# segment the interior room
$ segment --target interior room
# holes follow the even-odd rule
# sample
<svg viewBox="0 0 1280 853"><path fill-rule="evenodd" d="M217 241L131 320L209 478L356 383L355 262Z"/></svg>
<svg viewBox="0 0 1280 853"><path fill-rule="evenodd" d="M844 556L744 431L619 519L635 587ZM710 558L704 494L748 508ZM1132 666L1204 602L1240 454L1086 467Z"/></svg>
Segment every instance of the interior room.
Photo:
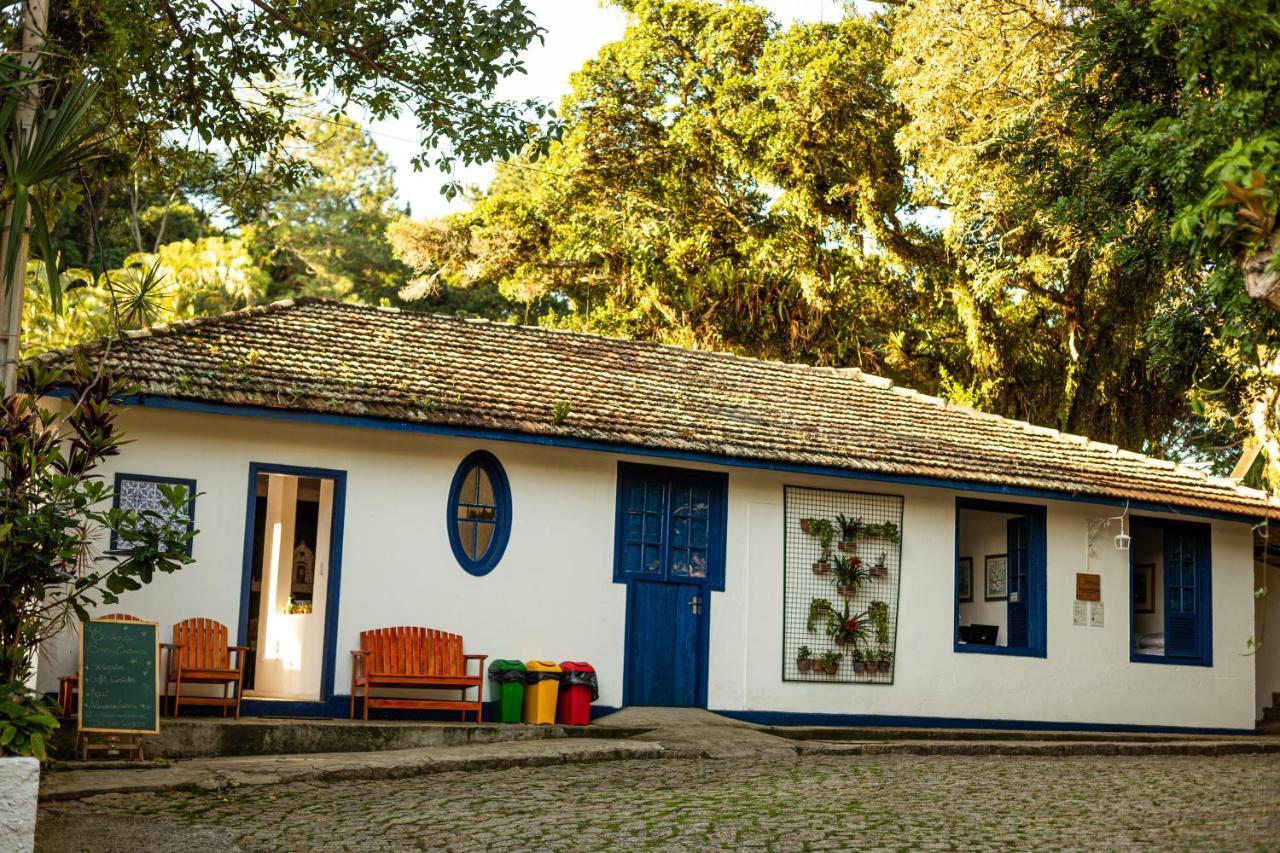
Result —
<svg viewBox="0 0 1280 853"><path fill-rule="evenodd" d="M958 512L958 561L957 566L958 632L960 644L1008 646L1008 599L1009 521L1026 517L1019 514L960 508Z"/></svg>

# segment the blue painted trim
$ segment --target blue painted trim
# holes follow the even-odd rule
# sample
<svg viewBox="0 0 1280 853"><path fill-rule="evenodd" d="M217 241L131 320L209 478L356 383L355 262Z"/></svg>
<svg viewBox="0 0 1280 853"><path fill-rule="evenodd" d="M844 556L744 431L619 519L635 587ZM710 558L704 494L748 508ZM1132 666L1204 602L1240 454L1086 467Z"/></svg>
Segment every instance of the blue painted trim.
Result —
<svg viewBox="0 0 1280 853"><path fill-rule="evenodd" d="M1047 508L1040 505L957 497L954 519L953 590L953 651L962 654L980 654L1022 657L1047 658L1046 602L1047 596ZM959 636L960 608L958 583L960 551L960 515L961 510L968 510L1025 515L1031 518L1031 531L1028 552L1028 582L1031 599L1028 608L1028 645L1024 647L992 646L962 643ZM1006 625L1006 643L1008 630Z"/></svg>
<svg viewBox="0 0 1280 853"><path fill-rule="evenodd" d="M1114 732L1188 734L1255 735L1255 729L1165 726L1048 721L1006 720L979 718L965 718L787 712L714 710L716 714L756 724L778 726L821 726L935 728L959 728L991 730Z"/></svg>
<svg viewBox="0 0 1280 853"><path fill-rule="evenodd" d="M474 576L483 576L492 571L501 559L508 544L512 521L512 501L509 480L501 463L493 454L485 450L476 450L465 457L457 468L450 484L446 512L446 526L450 545L456 560L465 571ZM479 560L468 557L458 533L457 514L460 495L464 480L474 467L479 467L489 475L495 503L495 523L489 544Z"/></svg>
<svg viewBox="0 0 1280 853"><path fill-rule="evenodd" d="M558 436L549 436L444 424L430 424L369 417L329 414L195 401L161 396L131 395L120 400L122 404L180 411L252 417L334 426L367 428L529 444L625 454L724 466L941 488L1005 496L1092 504L1195 517L1255 523L1261 520L1261 514L1201 510L1146 501L1139 501L937 477L851 470L835 467L722 456L703 452L695 452Z"/></svg>
<svg viewBox="0 0 1280 853"><path fill-rule="evenodd" d="M1211 668L1213 664L1212 601L1212 568L1211 525L1167 519L1133 516L1130 520L1130 532L1135 527L1157 528L1163 530L1182 530L1195 534L1197 545L1197 630L1200 635L1201 657L1193 658L1143 654L1133 649L1135 618L1133 607L1133 583L1134 551L1131 544L1129 555L1129 593L1128 597L1129 627L1128 638L1130 663Z"/></svg>
<svg viewBox="0 0 1280 853"><path fill-rule="evenodd" d="M248 646L248 613L252 570L254 521L256 516L256 482L259 474L281 474L312 478L329 479L334 482L334 490L330 538L329 580L326 595L326 615L324 631L324 653L321 676L321 698L330 702L334 694L334 681L345 515L345 499L347 472L343 470L254 462L249 464L239 620L237 629L238 645ZM274 700L246 700L241 707L251 701L268 702L273 707L282 707ZM317 704L303 702L298 704L304 705Z"/></svg>
<svg viewBox="0 0 1280 853"><path fill-rule="evenodd" d="M114 510L119 508L120 487L122 480L128 480L184 486L189 496L187 532L195 531L195 512L197 488L197 480L176 477L147 475L118 472L114 475L112 502ZM122 549L115 530L110 532L109 551L113 553L127 553L127 549ZM187 540L186 555L192 557L195 537Z"/></svg>

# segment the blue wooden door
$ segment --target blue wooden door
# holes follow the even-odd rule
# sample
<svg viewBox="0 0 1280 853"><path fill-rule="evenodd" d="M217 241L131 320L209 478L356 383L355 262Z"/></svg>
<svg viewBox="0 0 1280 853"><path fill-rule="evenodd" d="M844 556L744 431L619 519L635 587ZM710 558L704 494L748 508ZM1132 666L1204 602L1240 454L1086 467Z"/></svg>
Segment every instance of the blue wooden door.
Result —
<svg viewBox="0 0 1280 853"><path fill-rule="evenodd" d="M627 702L632 705L690 707L698 704L700 611L703 589L701 585L636 580L630 587L631 626L626 657Z"/></svg>
<svg viewBox="0 0 1280 853"><path fill-rule="evenodd" d="M1201 634L1198 623L1200 578L1198 577L1195 538L1192 534L1172 529L1166 529L1163 538L1165 605L1165 629L1166 657L1201 657Z"/></svg>
<svg viewBox="0 0 1280 853"><path fill-rule="evenodd" d="M1007 611L1007 646L1017 648L1027 647L1029 643L1029 570L1028 565L1030 549L1031 518L1024 516L1007 521L1007 568L1008 588Z"/></svg>
<svg viewBox="0 0 1280 853"><path fill-rule="evenodd" d="M724 478L700 472L624 464L620 468L615 580L627 584L628 598L623 701L631 705L705 706L709 606L711 589L723 589L724 517Z"/></svg>

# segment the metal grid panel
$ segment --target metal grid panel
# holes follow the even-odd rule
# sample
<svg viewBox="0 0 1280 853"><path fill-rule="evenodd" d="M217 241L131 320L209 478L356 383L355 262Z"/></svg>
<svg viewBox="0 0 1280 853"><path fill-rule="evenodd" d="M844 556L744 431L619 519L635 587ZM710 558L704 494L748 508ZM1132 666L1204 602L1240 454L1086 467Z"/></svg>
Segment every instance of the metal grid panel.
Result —
<svg viewBox="0 0 1280 853"><path fill-rule="evenodd" d="M893 684L896 668L896 631L900 581L903 498L899 496L787 486L784 495L784 611L782 672L784 681ZM814 568L826 557L833 565L837 559L859 560L872 575L853 590L837 586L834 569ZM883 535L860 536L849 543L842 542L839 516L873 526L894 525L898 532L897 541ZM831 651L842 655L836 674L814 671L801 672L796 657L801 646L807 646L816 659ZM863 616L868 634L862 642L842 643L830 632L831 621L844 622L847 617ZM829 555L824 555L820 536L803 530L809 519L827 520L835 529ZM887 637L877 630L876 620L867 615L875 602L883 602L886 612ZM873 658L881 648L893 656L887 667L857 662L856 657ZM815 612L811 621L811 605L818 599L828 600L833 608L832 615Z"/></svg>

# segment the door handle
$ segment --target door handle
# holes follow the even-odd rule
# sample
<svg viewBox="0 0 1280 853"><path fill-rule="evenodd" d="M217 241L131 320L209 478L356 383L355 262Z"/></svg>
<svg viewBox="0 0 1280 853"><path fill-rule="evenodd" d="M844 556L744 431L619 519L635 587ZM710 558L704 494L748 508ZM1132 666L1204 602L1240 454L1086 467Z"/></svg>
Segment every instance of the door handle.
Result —
<svg viewBox="0 0 1280 853"><path fill-rule="evenodd" d="M702 604L700 595L695 595L690 601L690 606L691 612L695 615L700 615L702 611Z"/></svg>

